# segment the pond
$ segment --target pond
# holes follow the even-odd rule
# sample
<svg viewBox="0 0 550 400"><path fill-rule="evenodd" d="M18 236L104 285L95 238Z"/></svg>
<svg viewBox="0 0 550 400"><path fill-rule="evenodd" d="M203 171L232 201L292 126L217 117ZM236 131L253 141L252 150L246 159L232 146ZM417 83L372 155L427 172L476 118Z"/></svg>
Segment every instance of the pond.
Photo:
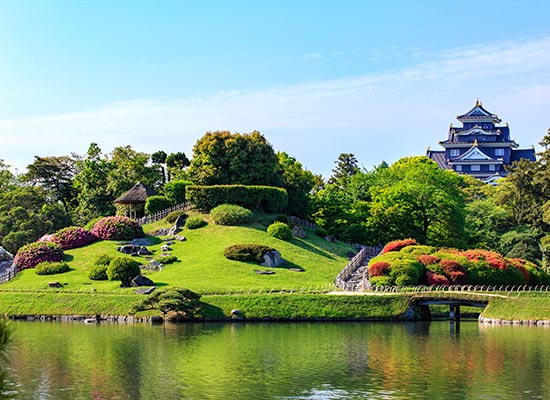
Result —
<svg viewBox="0 0 550 400"><path fill-rule="evenodd" d="M495 399L550 398L550 329L538 327L500 326L480 326L474 321L461 323L460 332L451 331L449 322L406 323L301 323L171 324L159 325L137 324L94 324L51 322L13 322L13 339L9 350L10 366L6 397L20 399L440 399Z"/></svg>

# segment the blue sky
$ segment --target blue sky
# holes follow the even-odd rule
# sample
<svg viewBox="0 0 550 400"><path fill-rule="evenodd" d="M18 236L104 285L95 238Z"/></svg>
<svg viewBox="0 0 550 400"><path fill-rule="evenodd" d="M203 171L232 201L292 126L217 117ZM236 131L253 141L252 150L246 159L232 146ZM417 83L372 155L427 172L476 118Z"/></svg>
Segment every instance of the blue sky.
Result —
<svg viewBox="0 0 550 400"><path fill-rule="evenodd" d="M340 152L352 152L367 169L385 160L390 163L404 156L424 154L427 147L437 148L457 114L467 111L478 97L487 109L510 123L512 136L523 147L535 146L550 126L550 2L542 1L126 1L0 1L0 159L22 171L38 155L84 154L90 142L97 142L105 152L129 144L139 151L182 151L191 156L193 144L207 131L262 132L277 150L286 151L312 171L328 176Z"/></svg>

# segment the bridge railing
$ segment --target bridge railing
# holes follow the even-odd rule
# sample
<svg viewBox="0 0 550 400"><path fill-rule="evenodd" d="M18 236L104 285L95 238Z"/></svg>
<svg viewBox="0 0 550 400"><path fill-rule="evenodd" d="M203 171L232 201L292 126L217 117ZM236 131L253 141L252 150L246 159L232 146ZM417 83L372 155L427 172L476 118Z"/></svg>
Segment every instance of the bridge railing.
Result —
<svg viewBox="0 0 550 400"><path fill-rule="evenodd" d="M488 293L502 292L507 293L534 292L550 292L550 286L546 285L539 285L535 286L523 285L515 286L517 285L443 285L441 286L374 286L368 289L361 290L363 292L386 293L404 293L449 292L465 292ZM352 288L343 290L354 290Z"/></svg>

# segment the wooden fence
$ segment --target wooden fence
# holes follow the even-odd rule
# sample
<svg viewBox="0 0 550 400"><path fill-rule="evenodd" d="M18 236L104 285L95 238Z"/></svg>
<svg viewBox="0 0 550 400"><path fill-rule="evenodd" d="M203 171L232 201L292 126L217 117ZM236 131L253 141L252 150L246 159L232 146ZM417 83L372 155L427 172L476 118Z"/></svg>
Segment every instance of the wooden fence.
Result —
<svg viewBox="0 0 550 400"><path fill-rule="evenodd" d="M15 268L10 268L0 273L0 283L3 283L7 282L15 277L17 272Z"/></svg>
<svg viewBox="0 0 550 400"><path fill-rule="evenodd" d="M189 203L184 202L173 206L150 215L147 215L141 218L137 219L138 224L141 225L156 222L165 218L170 213L174 211L185 211L189 209Z"/></svg>

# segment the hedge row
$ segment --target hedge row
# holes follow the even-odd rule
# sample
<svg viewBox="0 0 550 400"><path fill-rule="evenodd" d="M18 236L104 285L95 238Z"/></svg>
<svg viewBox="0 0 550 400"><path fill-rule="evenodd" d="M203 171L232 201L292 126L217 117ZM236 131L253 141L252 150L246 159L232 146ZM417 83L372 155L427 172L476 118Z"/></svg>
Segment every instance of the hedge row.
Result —
<svg viewBox="0 0 550 400"><path fill-rule="evenodd" d="M213 208L222 204L236 204L248 208L263 209L268 212L281 212L288 206L288 196L286 190L278 187L262 186L230 185L215 185L213 186L187 186L186 195L188 201L201 211L208 212Z"/></svg>

